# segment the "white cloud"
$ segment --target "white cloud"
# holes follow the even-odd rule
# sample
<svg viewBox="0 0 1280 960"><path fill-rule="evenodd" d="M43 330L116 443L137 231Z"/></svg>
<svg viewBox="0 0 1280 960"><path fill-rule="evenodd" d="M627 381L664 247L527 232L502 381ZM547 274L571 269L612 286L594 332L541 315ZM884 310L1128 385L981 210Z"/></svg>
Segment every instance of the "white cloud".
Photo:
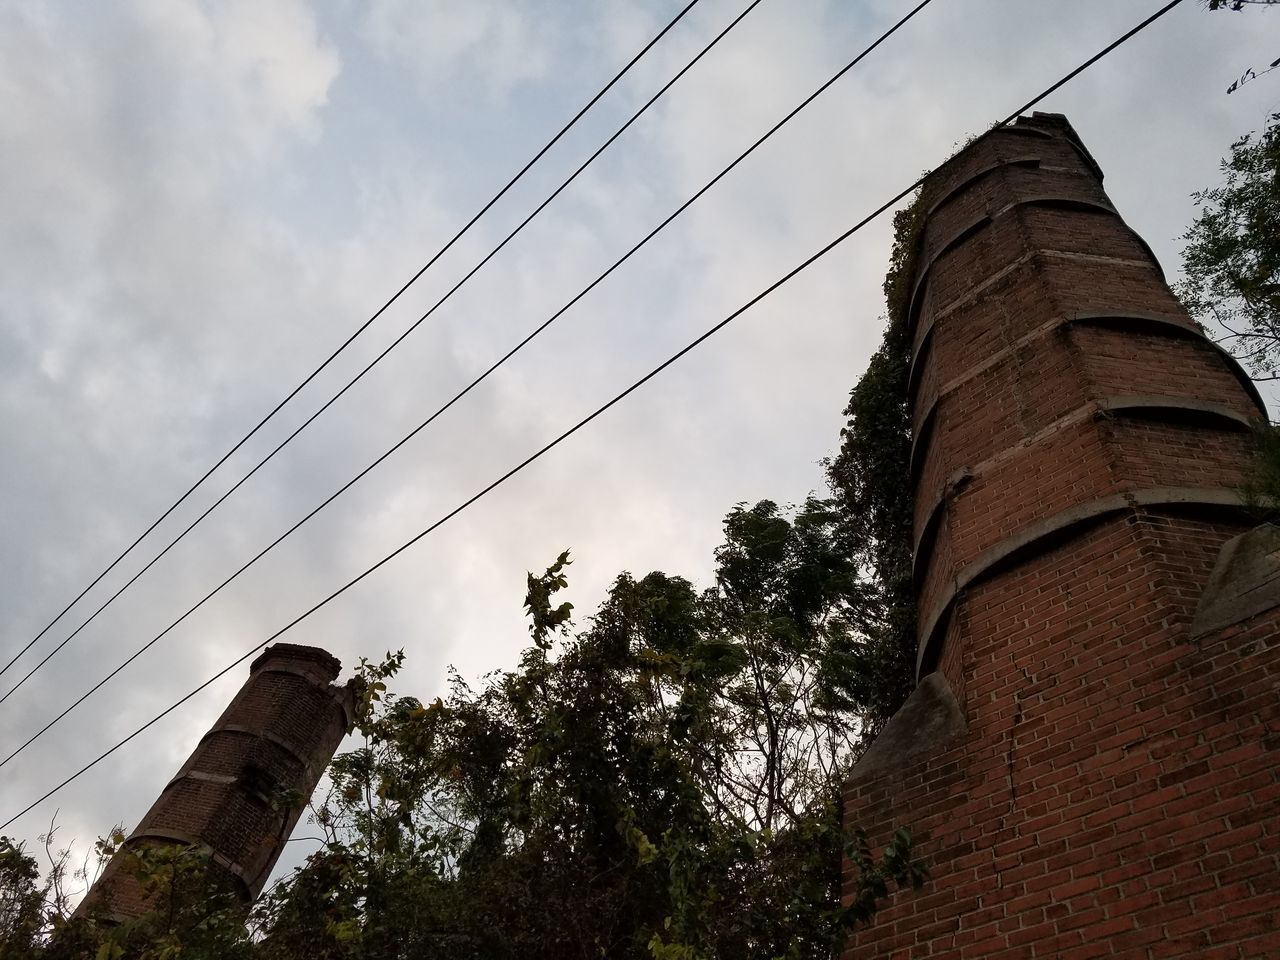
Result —
<svg viewBox="0 0 1280 960"><path fill-rule="evenodd" d="M229 69L231 85L244 99L243 113L260 110L266 121L296 132L315 134L318 122L317 114L326 103L329 88L338 75L340 66L337 50L319 38L312 12L301 2L258 3L253 0L238 0L234 2L214 4L208 9L216 39L216 57Z"/></svg>
<svg viewBox="0 0 1280 960"><path fill-rule="evenodd" d="M398 63L419 80L425 96L461 100L467 96L466 85L476 84L493 96L502 96L521 83L543 76L548 64L547 44L555 38L537 4L527 0L376 0L366 6L363 32L375 53Z"/></svg>

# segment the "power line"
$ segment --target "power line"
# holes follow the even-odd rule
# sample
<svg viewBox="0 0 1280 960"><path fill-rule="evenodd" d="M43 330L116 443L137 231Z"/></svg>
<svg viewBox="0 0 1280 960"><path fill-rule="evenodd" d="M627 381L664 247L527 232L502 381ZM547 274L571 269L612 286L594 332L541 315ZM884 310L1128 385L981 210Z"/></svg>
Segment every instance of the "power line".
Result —
<svg viewBox="0 0 1280 960"><path fill-rule="evenodd" d="M918 5L886 31L759 138L568 302L543 322L435 412L237 570L157 635L145 644L4 758L0 760L0 768L17 756L71 712L246 570L446 412L601 283L758 148L832 85L929 4L933 0L922 0ZM68 637L3 697L1 703L72 638ZM442 298L422 320L444 302Z"/></svg>
<svg viewBox="0 0 1280 960"><path fill-rule="evenodd" d="M442 247L371 316L343 341L325 360L282 399L243 437L219 459L129 545L39 632L0 669L1 676L9 669L153 531L183 503L221 466L266 425L287 404L338 357L387 310L491 208L642 58L701 0L691 0L629 61Z"/></svg>
<svg viewBox="0 0 1280 960"><path fill-rule="evenodd" d="M1 705L50 661L123 593L145 574L196 527L301 433L323 414L434 313L491 260L595 161L758 5L762 0L753 1L719 33L595 151L496 246L427 311L368 363L332 397L312 414L165 546L162 550L111 595L55 647L0 697ZM183 619L204 603L380 463L413 435L411 434L354 478L242 567L184 615ZM447 404L437 416L468 392L512 354L508 354ZM156 637L106 678L108 680L160 638ZM0 761L1 767L11 759L16 753Z"/></svg>
<svg viewBox="0 0 1280 960"><path fill-rule="evenodd" d="M280 452L300 434L310 426L317 420L319 420L322 414L336 403L353 387L363 379L365 375L382 361L384 357L394 350L412 333L428 319L437 310L456 293L461 289L463 285L474 276L505 247L523 230L554 200L575 180L589 166L606 150L624 133L638 120L660 99L691 69L721 41L730 31L745 19L748 14L763 2L763 0L751 0L751 4L736 17L731 20L730 24L714 36L707 46L703 47L694 58L684 65L676 75L667 81L659 91L649 98L641 108L631 115L629 119L618 128L608 140L603 143L585 160L581 163L573 173L542 202L523 220L517 226L512 232L507 234L506 238L485 255L484 259L467 271L466 275L460 280L442 297L427 311L410 325L401 335L395 339L375 357L359 372L350 380L348 380L346 385L331 397L316 411L309 417L290 434L283 439L264 457L249 471L237 481L233 486L206 508L204 513L197 517L181 532L166 544L164 549L151 558L151 560L128 580L117 590L112 594L94 611L87 617L69 634L53 649L33 667L22 678L0 697L0 704L7 700L24 684L40 669L53 658L68 644L78 636L80 632L97 618L97 615L114 603L116 598L127 590L157 563L184 538L213 512L245 483L263 467L267 465L275 456L275 454ZM219 586L214 592L205 598L207 600L228 584L254 563L255 563L271 549L295 530L313 517L341 494L345 492L348 488L368 472L375 466L389 456L390 451L365 470L353 480L328 499L313 511L301 520L267 548L233 574L231 578ZM477 380L451 401L451 404L461 398L474 387L480 381ZM8 759L0 760L0 767L9 762ZM480 379L484 379L493 370L489 369ZM129 658L128 662L125 662L124 666L131 662L133 658ZM196 610L194 607L188 614ZM173 626L178 626L175 622ZM204 603L203 599L200 604ZM502 360L506 360L505 356Z"/></svg>
<svg viewBox="0 0 1280 960"><path fill-rule="evenodd" d="M272 642L376 571L610 409L751 308L818 261L921 186L927 178L925 174L842 233L638 380L464 502L404 543L391 553L339 588L205 681L139 728L104 752L0 825L3 829L91 769ZM1172 0L1005 118L996 127L1007 125L1133 37L1160 19L1184 0Z"/></svg>

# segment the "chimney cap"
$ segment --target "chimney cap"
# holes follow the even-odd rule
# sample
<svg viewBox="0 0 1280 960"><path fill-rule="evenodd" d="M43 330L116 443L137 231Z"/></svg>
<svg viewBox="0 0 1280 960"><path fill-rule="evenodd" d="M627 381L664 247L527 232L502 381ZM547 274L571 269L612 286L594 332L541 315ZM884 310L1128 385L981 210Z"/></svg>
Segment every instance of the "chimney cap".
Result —
<svg viewBox="0 0 1280 960"><path fill-rule="evenodd" d="M1064 114L1038 111L1034 111L1029 118L1024 115L1017 118L1013 126L1030 127L1062 136L1071 143L1089 165L1101 184L1104 178L1102 170L1084 144L1078 133Z"/></svg>
<svg viewBox="0 0 1280 960"><path fill-rule="evenodd" d="M251 673L255 673L269 664L276 665L299 662L316 665L329 681L335 680L341 671L341 662L329 652L318 647L288 643L276 643L266 647L251 665Z"/></svg>

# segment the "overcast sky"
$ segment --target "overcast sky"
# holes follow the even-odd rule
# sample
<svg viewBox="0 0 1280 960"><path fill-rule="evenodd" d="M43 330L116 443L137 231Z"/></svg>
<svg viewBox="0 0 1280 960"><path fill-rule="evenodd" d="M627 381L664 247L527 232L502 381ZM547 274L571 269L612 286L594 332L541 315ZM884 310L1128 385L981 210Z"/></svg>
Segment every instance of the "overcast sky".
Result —
<svg viewBox="0 0 1280 960"><path fill-rule="evenodd" d="M677 0L69 1L2 0L0 25L0 664L30 639L123 548L426 261L682 4ZM937 0L497 374L0 771L0 822L563 430L984 129L1161 5L1155 0ZM599 420L286 636L330 649L347 664L403 646L408 659L397 689L428 699L442 692L449 663L469 677L512 665L528 639L521 608L525 575L571 548L570 597L585 617L617 572L661 569L705 583L724 512L741 500L796 501L823 486L819 459L835 452L844 400L880 336L890 229L886 216ZM425 417L567 300L908 8L905 0L764 0L716 50L449 303L0 707L4 754ZM1109 195L1174 277L1195 189L1214 183L1221 154L1280 104L1280 72L1225 95L1233 77L1274 60L1280 12L1211 13L1192 0L1040 107L1067 114L1105 171ZM430 305L747 3L704 0L453 251L21 661L44 653ZM90 840L118 822L133 826L248 673L241 668L5 831L32 841L57 813L64 839Z"/></svg>

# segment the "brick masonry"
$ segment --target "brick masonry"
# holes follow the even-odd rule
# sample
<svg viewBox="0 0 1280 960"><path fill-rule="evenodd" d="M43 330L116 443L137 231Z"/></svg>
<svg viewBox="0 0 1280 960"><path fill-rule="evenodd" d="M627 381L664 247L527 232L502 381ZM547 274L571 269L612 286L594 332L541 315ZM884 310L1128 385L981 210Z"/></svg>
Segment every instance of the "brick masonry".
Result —
<svg viewBox="0 0 1280 960"><path fill-rule="evenodd" d="M920 688L850 776L844 795L845 819L883 845L896 825L910 826L932 878L919 893L899 892L872 924L851 936L844 958L1280 958L1280 530L1255 527L1238 495L1249 455L1249 424L1266 411L1246 375L1199 331L1171 293L1147 245L1122 220L1102 189L1102 172L1064 117L1038 114L983 136L930 176L922 197L927 210L909 316L914 345L911 390Z"/></svg>
<svg viewBox="0 0 1280 960"><path fill-rule="evenodd" d="M303 803L281 803L281 791L294 791L308 799L348 728L352 709L350 688L333 684L340 671L340 661L319 648L282 643L269 646L252 664L248 680L126 841L126 846L192 844L210 849L215 872L248 904L259 895L302 811ZM148 905L134 878L113 859L83 902L79 910L117 920L139 916Z"/></svg>

